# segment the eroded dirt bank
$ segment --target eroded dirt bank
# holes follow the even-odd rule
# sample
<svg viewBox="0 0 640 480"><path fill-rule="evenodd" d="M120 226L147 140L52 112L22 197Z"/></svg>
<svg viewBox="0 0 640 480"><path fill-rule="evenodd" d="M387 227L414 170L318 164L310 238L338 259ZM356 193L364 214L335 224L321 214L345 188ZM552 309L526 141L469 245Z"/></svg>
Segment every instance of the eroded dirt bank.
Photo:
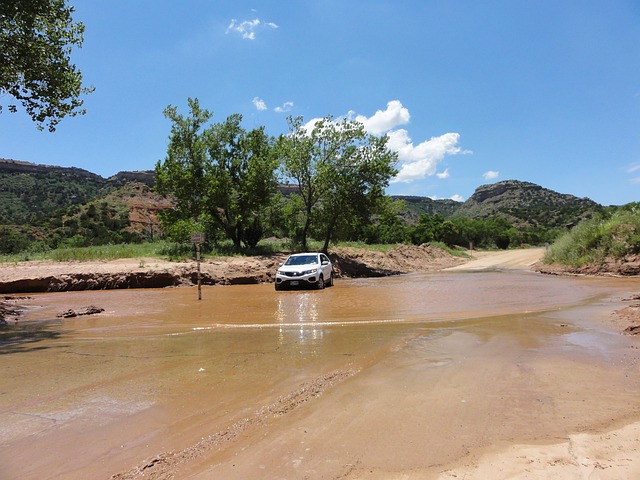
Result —
<svg viewBox="0 0 640 480"><path fill-rule="evenodd" d="M195 285L197 281L197 268L195 262L171 262L154 259L125 259L115 261L93 262L22 262L0 265L0 293L23 293L136 288L156 288ZM452 256L439 248L428 246L399 246L385 253L351 248L336 248L330 254L337 277L378 277L413 272L429 272L464 263L464 259ZM222 285L255 284L272 282L277 268L286 258L285 253L271 256L239 257L224 257L201 262L201 277L203 285Z"/></svg>

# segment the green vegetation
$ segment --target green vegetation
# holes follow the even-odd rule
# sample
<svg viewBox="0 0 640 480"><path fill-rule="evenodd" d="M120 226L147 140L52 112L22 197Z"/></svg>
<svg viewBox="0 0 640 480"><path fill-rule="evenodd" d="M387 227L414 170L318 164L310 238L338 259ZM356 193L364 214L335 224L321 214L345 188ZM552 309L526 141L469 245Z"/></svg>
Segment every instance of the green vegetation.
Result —
<svg viewBox="0 0 640 480"><path fill-rule="evenodd" d="M20 253L0 255L0 263L8 263L20 261L49 260L58 261L100 261L113 260L123 258L140 258L144 257L157 258L165 258L164 252L168 245L163 242L157 242L155 243L124 244L116 245L106 245L87 247L66 247L55 249L51 249L44 251L25 251Z"/></svg>
<svg viewBox="0 0 640 480"><path fill-rule="evenodd" d="M62 171L52 170L47 172L13 173L0 172L0 224L34 224L49 217L54 211L74 205L78 205L88 202L104 192L104 182L97 176L74 176Z"/></svg>
<svg viewBox="0 0 640 480"><path fill-rule="evenodd" d="M169 236L176 240L185 240L191 233L202 231L215 238L222 234L233 242L237 249L255 247L264 234L269 217L276 187L276 169L278 165L272 149L272 141L264 132L263 127L248 132L240 126L242 116L234 114L221 123L205 126L213 114L200 107L198 100L189 99L190 116L179 115L175 106L165 108L165 116L172 121L170 140L166 159L156 164L156 188L159 193L172 196L175 200L175 207L162 212L161 220Z"/></svg>
<svg viewBox="0 0 640 480"><path fill-rule="evenodd" d="M385 202L384 190L396 171L393 166L398 157L387 148L387 138L367 135L362 124L345 119L336 123L330 116L320 120L309 131L302 125L302 118L290 119L290 132L276 140L266 135L263 127L246 132L240 125L242 116L234 114L221 123L207 125L212 115L209 111L201 108L197 99L188 99L190 114L183 117L173 105L166 108L165 116L173 122L166 159L156 164L156 189L160 194L173 196L174 206L161 212L160 219L168 236L175 241L185 241L191 233L202 231L215 243L221 238L232 240L235 250L254 249L262 238L268 235L291 238L308 251L310 238L323 239L322 251L327 251L330 242L353 237L359 226L370 223L372 215L381 212ZM288 180L294 180L294 191L286 200L276 193L278 173Z"/></svg>
<svg viewBox="0 0 640 480"><path fill-rule="evenodd" d="M8 94L22 105L39 129L46 127L52 132L63 117L84 114L83 103L79 95L88 93L93 90L82 86L82 74L72 62L70 56L72 48L82 46L84 30L84 24L72 20L73 7L68 6L66 0L3 0L0 4L0 49L2 61L0 63L0 98ZM7 108L11 112L17 112L17 105L10 103Z"/></svg>
<svg viewBox="0 0 640 480"><path fill-rule="evenodd" d="M376 222L370 224L363 230L363 238L372 243L396 243L417 244L439 242L451 247L458 246L489 249L496 248L505 249L511 247L523 245L538 245L552 240L557 235L558 229L545 229L532 227L519 229L515 227L502 217L494 217L483 220L479 220L462 217L446 218L440 214L432 215L424 214L420 215L415 223L406 222L400 216L389 213L379 217Z"/></svg>
<svg viewBox="0 0 640 480"><path fill-rule="evenodd" d="M241 127L241 115L232 115L220 123L210 123L211 113L201 108L197 100L189 99L189 115L183 116L171 105L164 111L172 126L166 158L157 164L155 172L122 172L108 179L77 168L50 167L0 159L0 255L16 255L21 258L104 256L122 244L155 244L157 240L166 240L158 254L170 259L182 260L193 257L192 233L206 232L203 255L264 254L282 251L327 250L331 244L387 245L410 244L442 245L455 254L461 249L503 249L552 242L569 227L591 218L634 215L638 205L605 208L588 199L557 193L530 183L510 180L482 186L465 203L417 197L389 197L383 193L395 171L396 156L387 149L387 138L366 135L361 124L347 120L335 121L331 116L304 126L301 118L289 119L290 132L277 138L267 136L262 126L248 131ZM596 244L599 251L630 251L619 243L609 248L604 240L591 241L576 258L592 255ZM615 237L625 233L612 227L606 232ZM100 253L100 246L110 246L105 253Z"/></svg>
<svg viewBox="0 0 640 480"><path fill-rule="evenodd" d="M544 263L556 263L576 267L582 267L586 265L601 265L608 259L621 259L629 255L640 254L640 211L638 204L631 204L614 209L602 216L581 222L569 232L558 238L548 251L544 258Z"/></svg>
<svg viewBox="0 0 640 480"><path fill-rule="evenodd" d="M494 184L478 187L472 196L451 215L451 217L464 217L482 220L498 217L502 218L520 229L564 229L569 225L574 225L585 219L591 218L594 214L602 213L603 207L588 198L579 198L572 195L561 194L531 183L512 180L508 180Z"/></svg>
<svg viewBox="0 0 640 480"><path fill-rule="evenodd" d="M325 241L321 250L327 253L330 241L349 239L360 226L369 224L372 216L382 212L385 205L384 190L397 172L394 167L398 156L387 148L388 137L368 135L361 123L344 118L340 123L329 116L315 122L313 126L303 125L301 117L289 119L289 134L280 136L277 148L282 161L282 169L285 176L295 182L295 192L290 197L287 210L289 230L300 243L303 250L308 250L308 241L311 236Z"/></svg>

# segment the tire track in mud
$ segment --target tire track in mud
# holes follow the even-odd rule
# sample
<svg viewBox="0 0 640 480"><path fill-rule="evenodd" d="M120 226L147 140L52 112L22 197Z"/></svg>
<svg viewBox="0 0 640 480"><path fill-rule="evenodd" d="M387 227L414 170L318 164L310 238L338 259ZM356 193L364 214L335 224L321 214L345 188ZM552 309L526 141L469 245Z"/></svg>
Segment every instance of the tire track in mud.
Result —
<svg viewBox="0 0 640 480"><path fill-rule="evenodd" d="M223 430L210 435L193 445L182 450L163 453L146 460L141 464L126 472L122 472L111 476L111 480L134 480L142 478L146 480L169 480L174 478L176 467L196 459L220 446L234 441L238 436L251 430L266 426L268 419L282 417L308 402L322 395L325 390L357 374L359 370L345 370L332 372L321 376L312 381L304 383L296 390L280 398L273 403L262 407L250 417L241 419Z"/></svg>

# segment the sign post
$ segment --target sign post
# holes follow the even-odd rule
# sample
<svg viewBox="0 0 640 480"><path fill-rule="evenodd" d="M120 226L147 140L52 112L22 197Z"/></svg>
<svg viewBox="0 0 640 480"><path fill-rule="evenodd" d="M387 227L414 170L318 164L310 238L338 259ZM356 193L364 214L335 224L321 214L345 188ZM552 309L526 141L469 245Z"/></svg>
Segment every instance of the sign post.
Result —
<svg viewBox="0 0 640 480"><path fill-rule="evenodd" d="M203 244L205 240L205 236L204 232L198 232L191 235L191 243L195 244L196 248L197 275L198 300L201 300L202 297L201 292L201 280L200 257L200 248L201 244Z"/></svg>

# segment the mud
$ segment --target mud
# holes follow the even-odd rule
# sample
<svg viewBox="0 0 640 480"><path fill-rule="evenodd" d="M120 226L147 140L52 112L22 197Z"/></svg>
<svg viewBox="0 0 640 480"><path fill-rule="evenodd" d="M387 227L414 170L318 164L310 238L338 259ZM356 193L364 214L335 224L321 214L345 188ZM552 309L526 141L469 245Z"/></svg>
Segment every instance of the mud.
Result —
<svg viewBox="0 0 640 480"><path fill-rule="evenodd" d="M0 346L0 478L45 479L203 479L220 478L405 479L596 478L634 478L640 475L639 415L640 383L640 351L637 336L623 335L616 312L637 304L640 280L550 276L510 269L514 259L504 257L500 268L467 264L467 270L379 278L339 279L334 287L319 291L275 292L272 285L205 286L200 302L195 288L38 293L20 301L26 307L19 323L4 328ZM67 309L78 311L90 304L104 308L104 312L68 318L56 317Z"/></svg>

